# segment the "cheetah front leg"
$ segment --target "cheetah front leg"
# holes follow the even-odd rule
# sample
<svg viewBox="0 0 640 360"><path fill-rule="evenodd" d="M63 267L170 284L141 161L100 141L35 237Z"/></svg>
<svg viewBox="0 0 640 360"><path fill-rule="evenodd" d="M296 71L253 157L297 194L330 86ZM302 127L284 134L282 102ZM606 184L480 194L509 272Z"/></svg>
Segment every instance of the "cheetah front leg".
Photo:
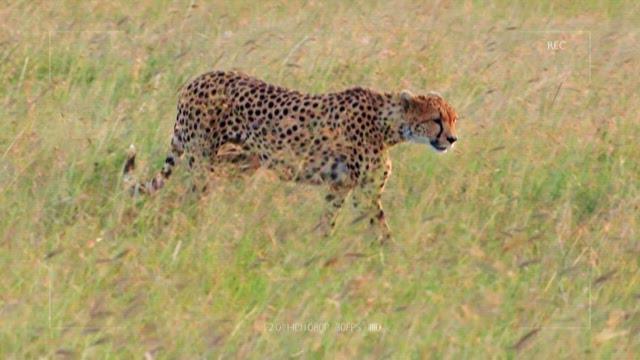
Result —
<svg viewBox="0 0 640 360"><path fill-rule="evenodd" d="M325 197L326 205L326 209L322 217L320 222L316 228L322 236L330 236L335 226L335 222L338 214L347 196L351 189L347 187L331 184L328 193Z"/></svg>
<svg viewBox="0 0 640 360"><path fill-rule="evenodd" d="M353 200L354 207L360 213L354 222L365 219L369 222L370 226L376 226L378 230L378 237L381 244L391 239L391 232L386 220L381 201L381 196L391 171L391 163L388 159L383 168L364 178L354 193Z"/></svg>

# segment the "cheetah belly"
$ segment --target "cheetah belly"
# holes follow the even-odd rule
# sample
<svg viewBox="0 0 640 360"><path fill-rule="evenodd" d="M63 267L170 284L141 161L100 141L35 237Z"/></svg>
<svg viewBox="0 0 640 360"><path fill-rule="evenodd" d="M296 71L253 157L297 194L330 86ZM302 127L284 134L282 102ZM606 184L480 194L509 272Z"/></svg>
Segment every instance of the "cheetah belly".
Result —
<svg viewBox="0 0 640 360"><path fill-rule="evenodd" d="M351 177L345 147L334 141L321 142L316 140L320 137L308 129L301 127L293 127L293 132L291 126L279 126L266 130L269 126L265 124L264 131L260 127L250 136L246 144L252 155L258 158L263 167L273 171L283 180L315 184L326 182L345 184L351 183Z"/></svg>

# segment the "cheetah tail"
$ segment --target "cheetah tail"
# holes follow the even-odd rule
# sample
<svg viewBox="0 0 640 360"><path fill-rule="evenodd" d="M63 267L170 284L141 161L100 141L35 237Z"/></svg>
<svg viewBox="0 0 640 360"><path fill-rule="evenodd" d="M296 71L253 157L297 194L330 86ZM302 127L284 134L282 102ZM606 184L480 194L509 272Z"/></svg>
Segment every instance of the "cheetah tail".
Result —
<svg viewBox="0 0 640 360"><path fill-rule="evenodd" d="M162 170L155 175L152 179L146 182L140 182L136 180L133 174L135 168L136 150L133 144L128 149L127 157L123 171L123 182L127 190L133 195L141 193L144 194L152 194L162 188L171 175L173 167L176 165L176 160L180 157L180 153L173 148L165 160Z"/></svg>

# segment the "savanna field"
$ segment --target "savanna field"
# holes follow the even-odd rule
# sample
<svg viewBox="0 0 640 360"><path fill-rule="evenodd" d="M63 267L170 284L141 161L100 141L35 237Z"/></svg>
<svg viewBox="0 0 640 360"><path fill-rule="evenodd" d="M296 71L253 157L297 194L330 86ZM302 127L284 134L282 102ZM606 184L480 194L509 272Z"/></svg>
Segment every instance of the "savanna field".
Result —
<svg viewBox="0 0 640 360"><path fill-rule="evenodd" d="M0 12L0 358L146 358L376 358L570 358L637 359L640 355L640 77L640 4L630 1L463 2L357 1L262 2L244 1L142 1L2 2ZM458 142L454 150L442 156L419 144L402 144L390 150L394 170L382 199L395 241L380 247L347 202L331 238L320 238L313 230L324 208L322 188L282 182L265 170L248 179L213 178L204 197L192 192L187 167L178 167L166 187L155 196L133 198L124 190L121 173L129 143L139 149L137 176L147 178L161 168L173 128L178 88L199 74L214 69L237 69L273 83L311 93L335 91L358 85L384 91L441 92L461 116L457 124Z"/></svg>

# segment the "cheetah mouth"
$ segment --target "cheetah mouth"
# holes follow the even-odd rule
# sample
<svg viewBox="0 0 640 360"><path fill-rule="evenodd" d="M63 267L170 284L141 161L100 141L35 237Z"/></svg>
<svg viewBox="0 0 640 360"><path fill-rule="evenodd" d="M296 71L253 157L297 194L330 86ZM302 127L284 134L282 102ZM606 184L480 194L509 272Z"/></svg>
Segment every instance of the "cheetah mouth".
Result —
<svg viewBox="0 0 640 360"><path fill-rule="evenodd" d="M440 145L435 141L430 141L430 146L431 144L432 148L438 152L442 152L443 153L447 151L448 150L447 146L444 146Z"/></svg>
<svg viewBox="0 0 640 360"><path fill-rule="evenodd" d="M440 145L437 139L433 140L425 136L421 136L413 134L413 132L408 128L403 129L403 134L406 139L411 142L421 144L430 144L432 149L439 153L443 153L449 150L447 146Z"/></svg>

